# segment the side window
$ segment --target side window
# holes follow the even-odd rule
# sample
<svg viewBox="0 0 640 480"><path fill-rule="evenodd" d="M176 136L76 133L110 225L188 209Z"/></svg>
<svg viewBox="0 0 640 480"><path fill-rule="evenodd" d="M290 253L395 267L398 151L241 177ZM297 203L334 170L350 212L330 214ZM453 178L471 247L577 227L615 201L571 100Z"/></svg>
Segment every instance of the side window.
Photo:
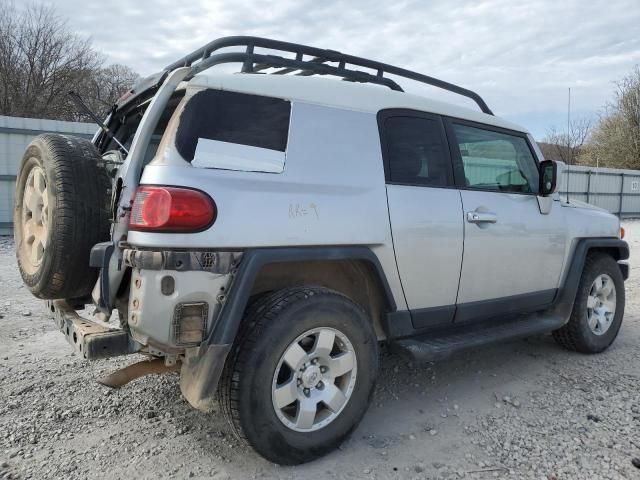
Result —
<svg viewBox="0 0 640 480"><path fill-rule="evenodd" d="M193 161L199 140L212 141L284 152L287 145L291 105L289 101L276 98L216 90L204 90L195 94L187 103L181 115L175 141L177 149L183 158L189 162Z"/></svg>
<svg viewBox="0 0 640 480"><path fill-rule="evenodd" d="M450 182L450 162L447 147L443 140L441 123L437 120L428 118L405 116L394 116L385 119L383 126L383 133L386 146L387 180L392 182L430 186L447 186Z"/></svg>
<svg viewBox="0 0 640 480"><path fill-rule="evenodd" d="M517 136L454 123L453 127L461 155L465 178L464 181L467 188L473 188L503 192L520 193L537 193L539 174L537 164L525 139Z"/></svg>

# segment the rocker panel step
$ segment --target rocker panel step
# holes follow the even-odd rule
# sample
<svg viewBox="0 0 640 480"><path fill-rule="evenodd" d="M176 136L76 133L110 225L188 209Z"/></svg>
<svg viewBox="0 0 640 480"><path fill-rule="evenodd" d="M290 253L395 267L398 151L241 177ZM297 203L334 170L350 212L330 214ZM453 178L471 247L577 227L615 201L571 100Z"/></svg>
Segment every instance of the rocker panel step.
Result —
<svg viewBox="0 0 640 480"><path fill-rule="evenodd" d="M513 320L496 324L484 323L460 325L456 325L445 330L438 330L417 336L391 341L390 346L392 351L409 357L416 362L426 362L442 359L462 351L469 349L552 331L563 326L566 320L558 316L531 315L518 320Z"/></svg>

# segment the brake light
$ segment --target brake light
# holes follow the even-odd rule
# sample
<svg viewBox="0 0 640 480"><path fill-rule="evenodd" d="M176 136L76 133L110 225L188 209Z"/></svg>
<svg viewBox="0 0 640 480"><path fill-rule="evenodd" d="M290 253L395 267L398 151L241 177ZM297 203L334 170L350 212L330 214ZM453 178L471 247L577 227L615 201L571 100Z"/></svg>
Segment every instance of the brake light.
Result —
<svg viewBox="0 0 640 480"><path fill-rule="evenodd" d="M174 187L141 186L137 190L135 195L129 223L130 230L176 232L193 232L202 230L214 223L217 215L217 209L214 200L203 192L191 189Z"/></svg>

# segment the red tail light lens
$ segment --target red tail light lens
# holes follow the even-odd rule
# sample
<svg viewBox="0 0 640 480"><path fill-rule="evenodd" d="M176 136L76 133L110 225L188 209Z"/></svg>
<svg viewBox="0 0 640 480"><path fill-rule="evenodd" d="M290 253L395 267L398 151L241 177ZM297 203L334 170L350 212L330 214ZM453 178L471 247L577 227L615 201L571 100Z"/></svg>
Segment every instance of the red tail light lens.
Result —
<svg viewBox="0 0 640 480"><path fill-rule="evenodd" d="M217 214L217 209L214 201L206 194L200 191L191 189L172 187L140 186L136 192L130 217L129 226L130 230L176 232L193 232L205 229L215 221Z"/></svg>

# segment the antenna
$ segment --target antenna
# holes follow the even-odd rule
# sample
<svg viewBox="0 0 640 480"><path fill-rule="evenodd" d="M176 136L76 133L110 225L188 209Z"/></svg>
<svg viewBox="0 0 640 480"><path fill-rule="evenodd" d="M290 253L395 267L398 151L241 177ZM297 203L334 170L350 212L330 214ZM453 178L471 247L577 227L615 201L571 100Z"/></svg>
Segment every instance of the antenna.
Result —
<svg viewBox="0 0 640 480"><path fill-rule="evenodd" d="M569 86L568 91L568 99L567 122L567 153L568 157L567 174L567 203L570 203L570 190L571 192L570 183L570 168L572 161L572 152L570 142L571 142L570 137L571 137L570 132L571 103L571 89Z"/></svg>

